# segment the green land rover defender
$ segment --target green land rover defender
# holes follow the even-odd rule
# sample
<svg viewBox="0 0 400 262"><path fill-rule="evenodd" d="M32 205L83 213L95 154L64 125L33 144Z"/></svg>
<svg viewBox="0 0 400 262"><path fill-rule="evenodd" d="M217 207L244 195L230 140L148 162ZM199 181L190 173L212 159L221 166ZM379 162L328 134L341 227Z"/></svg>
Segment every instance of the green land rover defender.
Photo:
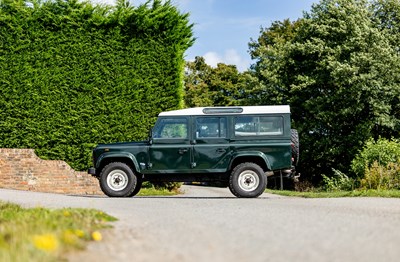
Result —
<svg viewBox="0 0 400 262"><path fill-rule="evenodd" d="M164 112L160 113L154 127L150 132L149 140L138 142L127 142L107 144L99 144L93 151L93 163L94 167L89 169L88 173L98 178L102 192L111 197L132 197L138 193L143 181L158 182L199 182L218 183L227 185L232 193L238 197L257 197L265 191L268 177L284 176L290 179L297 178L295 169L299 156L299 142L296 130L291 130L290 113L290 107L286 105L278 106L209 107L193 108Z"/></svg>

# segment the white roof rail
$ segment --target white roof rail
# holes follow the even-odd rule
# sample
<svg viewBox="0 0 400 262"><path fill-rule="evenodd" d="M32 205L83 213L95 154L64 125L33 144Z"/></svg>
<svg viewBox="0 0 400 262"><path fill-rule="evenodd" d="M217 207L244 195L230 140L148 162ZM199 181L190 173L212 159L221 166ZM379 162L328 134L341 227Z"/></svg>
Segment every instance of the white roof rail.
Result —
<svg viewBox="0 0 400 262"><path fill-rule="evenodd" d="M286 113L290 113L290 109L289 105L280 105L268 106L265 105L261 106L239 106L217 107L200 107L177 110L162 112L158 116L181 116L202 115L217 115L240 114L269 114Z"/></svg>

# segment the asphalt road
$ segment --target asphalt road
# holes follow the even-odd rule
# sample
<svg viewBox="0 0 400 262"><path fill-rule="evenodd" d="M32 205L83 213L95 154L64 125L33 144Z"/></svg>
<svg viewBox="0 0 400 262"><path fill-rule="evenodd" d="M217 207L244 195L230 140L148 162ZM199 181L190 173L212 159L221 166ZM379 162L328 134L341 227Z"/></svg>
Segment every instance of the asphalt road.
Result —
<svg viewBox="0 0 400 262"><path fill-rule="evenodd" d="M100 196L96 197L69 196L0 189L0 199L21 204L26 207L39 206L55 208L62 207L86 207L100 209L118 218L118 222L113 223L114 228L103 233L104 238L102 242L91 243L86 251L73 254L69 257L69 261L190 261L205 261L209 262L220 261L342 261L400 261L400 199L368 198L310 199L282 197L266 194L256 199L240 199L232 197L228 189L184 186L185 194L174 197L140 197L120 199Z"/></svg>

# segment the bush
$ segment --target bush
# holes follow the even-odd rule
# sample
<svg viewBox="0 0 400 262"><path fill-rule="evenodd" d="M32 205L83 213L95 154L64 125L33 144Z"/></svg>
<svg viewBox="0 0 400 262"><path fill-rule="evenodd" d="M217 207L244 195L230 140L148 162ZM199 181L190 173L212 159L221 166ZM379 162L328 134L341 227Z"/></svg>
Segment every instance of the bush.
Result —
<svg viewBox="0 0 400 262"><path fill-rule="evenodd" d="M322 189L329 192L332 191L347 191L352 190L355 188L356 180L348 177L347 175L338 170L333 169L334 175L331 177L325 176L327 175L322 175L323 179L322 184L323 182Z"/></svg>
<svg viewBox="0 0 400 262"><path fill-rule="evenodd" d="M155 189L158 190L167 190L171 192L172 191L176 191L181 187L182 183L176 182L153 182L150 184L153 184Z"/></svg>
<svg viewBox="0 0 400 262"><path fill-rule="evenodd" d="M385 166L381 165L375 160L371 167L367 167L365 171L365 175L363 179L361 179L361 187L367 189L389 190L394 189L400 189L400 158L396 163L390 162Z"/></svg>
<svg viewBox="0 0 400 262"><path fill-rule="evenodd" d="M126 0L120 0L115 7L102 5L96 6L88 2L76 0L49 0L39 1L17 0L2 0L0 7L0 148L33 148L41 158L65 160L75 169L86 170L91 164L91 150L96 144L123 141L129 141L145 139L159 112L168 110L181 108L183 103L184 52L193 42L191 25L188 20L188 14L182 14L168 1L154 0L137 7L130 6Z"/></svg>
<svg viewBox="0 0 400 262"><path fill-rule="evenodd" d="M307 180L303 180L305 181L300 181L295 183L294 186L295 191L300 192L311 192L315 190L314 186L313 186L312 182L311 182Z"/></svg>
<svg viewBox="0 0 400 262"><path fill-rule="evenodd" d="M366 144L356 157L352 162L351 169L355 172L358 177L363 178L367 170L371 171L370 169L375 162L377 162L377 165L386 168L389 163L397 163L400 158L400 141L395 139L389 140L383 138L379 138L376 142L372 139L368 140Z"/></svg>

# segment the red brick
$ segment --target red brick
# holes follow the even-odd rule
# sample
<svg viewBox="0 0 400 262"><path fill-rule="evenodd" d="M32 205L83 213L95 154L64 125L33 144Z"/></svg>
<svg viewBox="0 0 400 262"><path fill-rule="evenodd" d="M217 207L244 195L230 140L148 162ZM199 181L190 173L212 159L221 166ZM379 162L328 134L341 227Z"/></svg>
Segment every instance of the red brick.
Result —
<svg viewBox="0 0 400 262"><path fill-rule="evenodd" d="M37 157L33 149L0 149L0 187L5 188L9 188L42 192L47 192L69 194L102 194L97 179L92 177L84 172L78 172L72 169L68 164L63 161L55 160L43 160Z"/></svg>

